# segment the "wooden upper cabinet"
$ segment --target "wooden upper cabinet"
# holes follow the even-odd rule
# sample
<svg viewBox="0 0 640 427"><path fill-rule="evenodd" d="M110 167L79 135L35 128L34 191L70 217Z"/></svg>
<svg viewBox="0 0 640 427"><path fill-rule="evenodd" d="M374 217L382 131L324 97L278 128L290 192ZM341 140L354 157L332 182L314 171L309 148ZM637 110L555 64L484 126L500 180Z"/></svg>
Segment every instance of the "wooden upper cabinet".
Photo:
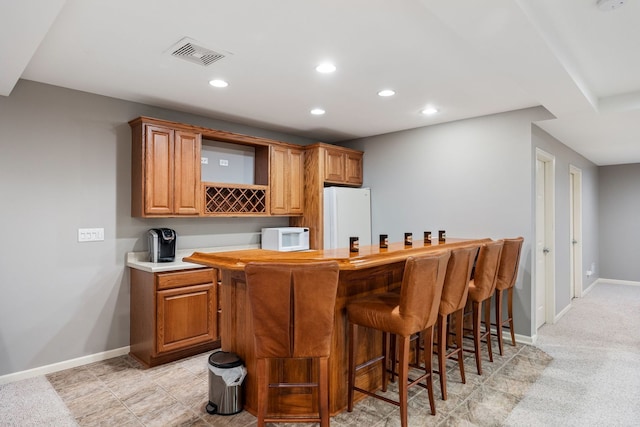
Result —
<svg viewBox="0 0 640 427"><path fill-rule="evenodd" d="M144 133L144 156L142 160L144 165L143 189L144 199L144 209L143 214L154 215L168 215L173 213L174 165L174 133L171 129L154 126L145 126Z"/></svg>
<svg viewBox="0 0 640 427"><path fill-rule="evenodd" d="M361 186L363 182L363 167L362 162L363 154L360 152L356 153L348 152L345 156L345 181L350 184Z"/></svg>
<svg viewBox="0 0 640 427"><path fill-rule="evenodd" d="M324 151L324 181L331 184L336 184L356 186L362 185L363 178L362 169L362 152L339 148L330 148L326 146L322 148Z"/></svg>
<svg viewBox="0 0 640 427"><path fill-rule="evenodd" d="M132 216L146 217L161 216L199 216L201 195L200 177L201 173L200 164L201 134L137 121L132 122Z"/></svg>
<svg viewBox="0 0 640 427"><path fill-rule="evenodd" d="M345 182L345 163L344 154L342 151L330 149L326 148L325 150L325 172L324 177L325 181L341 182Z"/></svg>
<svg viewBox="0 0 640 427"><path fill-rule="evenodd" d="M270 159L270 190L271 198L270 209L272 215L300 215L303 211L304 196L303 192L304 180L304 150L282 145L272 145Z"/></svg>
<svg viewBox="0 0 640 427"><path fill-rule="evenodd" d="M363 177L362 166L363 152L333 145L321 143L304 146L304 188L303 213L299 216L291 216L290 225L309 228L310 236L310 249L324 249L324 187L334 185L361 187Z"/></svg>
<svg viewBox="0 0 640 427"><path fill-rule="evenodd" d="M198 215L200 211L201 189L201 134L180 131L175 131L175 147L174 151L175 155L174 172L174 201L173 210L178 215Z"/></svg>

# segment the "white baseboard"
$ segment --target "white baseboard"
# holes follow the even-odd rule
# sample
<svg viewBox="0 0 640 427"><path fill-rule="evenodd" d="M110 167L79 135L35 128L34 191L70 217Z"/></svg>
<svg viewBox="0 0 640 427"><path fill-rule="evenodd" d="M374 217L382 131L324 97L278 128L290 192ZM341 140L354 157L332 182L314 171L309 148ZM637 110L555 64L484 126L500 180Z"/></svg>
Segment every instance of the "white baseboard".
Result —
<svg viewBox="0 0 640 427"><path fill-rule="evenodd" d="M596 279L590 286L585 289L583 289L581 297L583 297L595 287L595 285L599 284L601 279Z"/></svg>
<svg viewBox="0 0 640 427"><path fill-rule="evenodd" d="M609 279L601 278L596 281L600 284L616 284L623 285L636 286L640 286L640 282L636 281L619 280L613 279Z"/></svg>
<svg viewBox="0 0 640 427"><path fill-rule="evenodd" d="M557 323L559 319L563 317L571 308L572 307L571 304L569 304L559 313L554 317L554 323ZM583 294L584 296L584 293Z"/></svg>
<svg viewBox="0 0 640 427"><path fill-rule="evenodd" d="M526 336L518 334L515 334L516 342L524 344L531 345L535 344L537 337L537 335L530 336ZM503 332L503 336L510 341L510 333L507 332L506 336Z"/></svg>
<svg viewBox="0 0 640 427"><path fill-rule="evenodd" d="M84 365L128 354L130 350L129 346L76 358L27 370L0 376L0 385L47 374Z"/></svg>

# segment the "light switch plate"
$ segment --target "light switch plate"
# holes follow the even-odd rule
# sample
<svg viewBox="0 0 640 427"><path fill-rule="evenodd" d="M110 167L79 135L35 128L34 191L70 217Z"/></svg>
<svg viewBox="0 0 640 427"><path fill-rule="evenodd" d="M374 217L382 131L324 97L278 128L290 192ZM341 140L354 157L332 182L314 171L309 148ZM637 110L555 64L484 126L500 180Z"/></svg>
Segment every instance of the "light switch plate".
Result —
<svg viewBox="0 0 640 427"><path fill-rule="evenodd" d="M78 242L104 241L104 228L78 228Z"/></svg>

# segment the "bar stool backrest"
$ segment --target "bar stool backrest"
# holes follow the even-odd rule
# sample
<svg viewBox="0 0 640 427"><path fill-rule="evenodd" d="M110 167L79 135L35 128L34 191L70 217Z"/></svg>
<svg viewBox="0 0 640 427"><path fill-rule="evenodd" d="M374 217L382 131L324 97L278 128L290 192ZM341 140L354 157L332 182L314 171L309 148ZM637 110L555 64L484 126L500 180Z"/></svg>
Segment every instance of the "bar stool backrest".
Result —
<svg viewBox="0 0 640 427"><path fill-rule="evenodd" d="M245 271L255 333L255 349L257 358L305 358L328 357L330 353L331 339L333 330L339 268L336 261L307 263L248 263L245 267Z"/></svg>
<svg viewBox="0 0 640 427"><path fill-rule="evenodd" d="M399 314L404 320L403 328L410 334L424 330L429 325L435 324L437 317L447 265L450 257L450 251L422 256L413 256L406 259L399 307Z"/></svg>
<svg viewBox="0 0 640 427"><path fill-rule="evenodd" d="M447 266L447 270L439 310L439 314L445 316L463 308L466 304L469 287L469 282L473 266L479 250L479 246L468 247L453 249Z"/></svg>
<svg viewBox="0 0 640 427"><path fill-rule="evenodd" d="M494 242L485 243L481 246L479 251L473 280L475 288L474 296L475 300L480 301L486 300L494 293L497 279L498 271L503 245L502 239Z"/></svg>
<svg viewBox="0 0 640 427"><path fill-rule="evenodd" d="M509 239L504 239L504 244L502 252L496 285L496 289L505 290L514 286L517 278L520 255L524 239L522 236L517 238Z"/></svg>

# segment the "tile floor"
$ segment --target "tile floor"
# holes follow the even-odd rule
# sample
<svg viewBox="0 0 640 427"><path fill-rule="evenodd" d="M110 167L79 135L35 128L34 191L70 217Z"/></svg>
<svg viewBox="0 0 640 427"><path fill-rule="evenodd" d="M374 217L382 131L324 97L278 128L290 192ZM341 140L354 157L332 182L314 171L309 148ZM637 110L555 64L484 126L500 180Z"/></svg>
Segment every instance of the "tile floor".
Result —
<svg viewBox="0 0 640 427"><path fill-rule="evenodd" d="M256 418L245 411L233 416L210 415L204 410L208 399L208 353L145 370L132 358L124 356L47 375L47 378L81 426L256 426ZM430 416L426 390L421 387L410 388L409 421L410 426L479 426L500 425L552 359L536 347L519 344L516 348L506 344L504 356L500 356L495 345L493 363L488 362L485 351L482 376L476 375L474 357L469 354L465 360L467 383L461 384L456 362L450 361L448 367L448 401L441 400L437 374L434 379L437 415ZM400 425L397 407L376 399L367 398L357 404L352 413L344 412L330 419L333 426L363 426L378 427ZM392 383L388 393L395 392Z"/></svg>

